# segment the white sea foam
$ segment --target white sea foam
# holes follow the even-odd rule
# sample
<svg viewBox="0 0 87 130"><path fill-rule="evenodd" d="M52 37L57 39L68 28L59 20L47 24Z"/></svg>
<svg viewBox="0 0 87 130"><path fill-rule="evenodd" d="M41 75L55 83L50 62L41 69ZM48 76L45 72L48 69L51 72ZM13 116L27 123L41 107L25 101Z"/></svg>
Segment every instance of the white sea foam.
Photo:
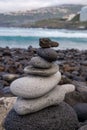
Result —
<svg viewBox="0 0 87 130"><path fill-rule="evenodd" d="M11 36L9 37L13 36L17 36L28 37L28 36L35 37L54 37L54 38L58 37L63 38L61 37L66 38L87 38L87 30L83 31L85 30L80 30L82 31L78 30L76 31L72 30L58 29L49 29L35 28L36 29L30 28L31 29L25 28L0 28L0 36Z"/></svg>
<svg viewBox="0 0 87 130"><path fill-rule="evenodd" d="M48 29L36 28L32 29L34 28L27 29L29 28L0 28L0 47L4 47L9 46L10 48L17 47L22 48L26 48L31 45L34 47L39 47L38 41L39 43L39 38L43 37L47 37L52 38L50 39L56 41L60 43L60 47L59 45L58 49L67 49L67 48L69 49L74 48L82 50L87 49L87 30L81 30L83 31L77 30L76 31L74 30L56 29Z"/></svg>

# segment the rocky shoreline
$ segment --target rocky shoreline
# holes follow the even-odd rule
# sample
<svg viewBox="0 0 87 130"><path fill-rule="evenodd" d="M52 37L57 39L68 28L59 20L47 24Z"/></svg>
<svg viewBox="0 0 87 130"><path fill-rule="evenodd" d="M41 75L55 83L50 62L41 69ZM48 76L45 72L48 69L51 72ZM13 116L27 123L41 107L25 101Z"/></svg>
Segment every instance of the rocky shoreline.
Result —
<svg viewBox="0 0 87 130"><path fill-rule="evenodd" d="M68 94L66 94L65 101L67 103L74 108L77 113L78 119L79 117L79 122L84 122L79 124L80 126L87 125L86 120L87 122L87 110L84 108L87 108L87 50L82 51L74 49L69 49L65 50L56 50L57 54L57 59L56 64L60 65L59 66L60 71L62 75L62 79L59 84L61 85L64 84L68 83L74 84L76 88L75 91ZM5 97L13 97L15 96L11 94L9 87L12 81L20 77L23 77L27 75L28 74L24 74L24 71L23 71L26 66L30 64L29 62L31 59L33 57L37 55L36 52L37 49L31 46L27 49L13 48L11 49L7 47L5 48L0 48L0 98ZM79 112L79 108L81 108L79 113L78 114L77 109ZM3 104L1 100L0 102L0 105ZM87 126L86 129L83 130L87 130ZM84 114L83 112L84 110Z"/></svg>
<svg viewBox="0 0 87 130"><path fill-rule="evenodd" d="M9 96L8 91L9 86L11 82L15 79L19 77L23 77L25 75L23 71L24 67L28 65L30 60L33 56L36 56L36 50L38 49L30 47L27 49L13 48L11 49L7 47L8 48L0 48L0 97L5 96ZM75 85L76 83L78 87L80 85L79 82L84 86L84 90L87 83L87 50L82 51L74 49L69 49L65 50L56 50L57 54L58 54L56 63L60 66L60 71L62 74L62 82L59 83L61 84L65 82L74 82L75 80ZM77 87L79 90L79 91L81 90Z"/></svg>

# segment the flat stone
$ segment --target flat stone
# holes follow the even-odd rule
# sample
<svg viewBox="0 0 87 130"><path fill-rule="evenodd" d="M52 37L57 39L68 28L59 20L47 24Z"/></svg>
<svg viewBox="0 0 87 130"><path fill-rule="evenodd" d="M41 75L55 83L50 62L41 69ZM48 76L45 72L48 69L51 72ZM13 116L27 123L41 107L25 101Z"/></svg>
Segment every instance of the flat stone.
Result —
<svg viewBox="0 0 87 130"><path fill-rule="evenodd" d="M38 50L37 48L37 53L38 55L46 60L52 62L50 61L55 61L57 59L57 55L58 55L56 51L52 49L47 48L45 49L39 48Z"/></svg>
<svg viewBox="0 0 87 130"><path fill-rule="evenodd" d="M11 92L15 95L26 98L34 98L42 96L47 93L57 85L61 79L61 74L62 73L58 72L57 73L53 75L48 77L32 76L25 77L17 79L18 80L13 81L10 87Z"/></svg>
<svg viewBox="0 0 87 130"><path fill-rule="evenodd" d="M43 48L58 47L59 45L59 43L57 42L55 42L51 40L48 38L40 38L39 41L39 45Z"/></svg>
<svg viewBox="0 0 87 130"><path fill-rule="evenodd" d="M51 67L53 65L51 63L38 56L39 57L33 57L30 62L30 63L33 67L38 68L47 69Z"/></svg>
<svg viewBox="0 0 87 130"><path fill-rule="evenodd" d="M20 77L19 76L18 74L4 74L3 76L2 74L2 78L7 81L12 81Z"/></svg>
<svg viewBox="0 0 87 130"><path fill-rule="evenodd" d="M75 86L70 84L65 84L67 85L58 85L53 89L45 95L41 97L35 99L27 100L29 99L18 98L15 104L14 103L14 108L16 112L20 115L23 115L31 113L36 112L42 109L52 105L57 105L63 101L65 97L65 94L71 92L75 90Z"/></svg>
<svg viewBox="0 0 87 130"><path fill-rule="evenodd" d="M59 105L46 108L42 110L35 113L29 114L28 114L25 116L21 116L17 114L14 110L13 108L8 114L5 120L4 124L5 130L77 130L78 128L78 124L79 126L78 120L76 114L72 108L73 107L71 107L67 104L63 102L59 104Z"/></svg>
<svg viewBox="0 0 87 130"><path fill-rule="evenodd" d="M24 72L31 75L42 76L49 76L54 74L58 72L56 71L59 71L59 66L55 64L53 64L51 68L47 69L43 69L35 68L30 65L24 68Z"/></svg>

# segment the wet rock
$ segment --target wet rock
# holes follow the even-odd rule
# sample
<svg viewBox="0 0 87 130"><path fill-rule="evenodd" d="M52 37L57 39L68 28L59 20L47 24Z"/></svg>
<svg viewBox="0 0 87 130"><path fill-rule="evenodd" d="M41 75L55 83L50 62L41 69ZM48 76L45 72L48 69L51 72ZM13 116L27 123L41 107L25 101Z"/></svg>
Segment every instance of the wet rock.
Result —
<svg viewBox="0 0 87 130"><path fill-rule="evenodd" d="M58 55L56 51L52 49L47 48L45 49L39 48L38 50L37 48L37 53L38 55L46 60L52 62L50 61L55 61L57 59L57 55Z"/></svg>
<svg viewBox="0 0 87 130"><path fill-rule="evenodd" d="M58 47L59 45L59 43L57 42L52 41L48 38L40 38L39 41L39 45L43 48Z"/></svg>
<svg viewBox="0 0 87 130"><path fill-rule="evenodd" d="M55 106L49 107L35 113L30 114L25 116L20 116L12 109L7 116L4 123L5 130L20 130L18 129L23 130L73 130L77 128L78 128L78 120L76 114L72 108L67 104L63 102L64 103L62 103L57 106Z"/></svg>

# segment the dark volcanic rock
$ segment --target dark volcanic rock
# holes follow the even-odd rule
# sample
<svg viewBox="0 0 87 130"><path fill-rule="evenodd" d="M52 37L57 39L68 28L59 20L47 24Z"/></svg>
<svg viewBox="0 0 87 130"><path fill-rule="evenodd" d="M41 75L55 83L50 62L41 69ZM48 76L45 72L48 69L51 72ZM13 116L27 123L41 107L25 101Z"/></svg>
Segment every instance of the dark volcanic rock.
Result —
<svg viewBox="0 0 87 130"><path fill-rule="evenodd" d="M80 128L77 130L87 130L87 125L85 125Z"/></svg>
<svg viewBox="0 0 87 130"><path fill-rule="evenodd" d="M82 121L80 122L87 120L87 103L79 103L77 104L73 107L77 114L79 121Z"/></svg>
<svg viewBox="0 0 87 130"><path fill-rule="evenodd" d="M35 113L24 116L21 116L17 115L17 113L12 109L7 116L4 123L5 130L76 130L74 129L78 128L78 122L76 114L72 108L67 104L63 102L63 103L59 104L61 105L49 107L40 111L39 111Z"/></svg>
<svg viewBox="0 0 87 130"><path fill-rule="evenodd" d="M39 44L42 48L46 48L55 47L59 46L59 43L57 42L52 41L48 38L40 38L39 40Z"/></svg>
<svg viewBox="0 0 87 130"><path fill-rule="evenodd" d="M57 55L58 55L56 51L52 49L47 48L45 49L40 48L38 49L37 50L37 54L41 57L48 61L55 61L57 59Z"/></svg>

